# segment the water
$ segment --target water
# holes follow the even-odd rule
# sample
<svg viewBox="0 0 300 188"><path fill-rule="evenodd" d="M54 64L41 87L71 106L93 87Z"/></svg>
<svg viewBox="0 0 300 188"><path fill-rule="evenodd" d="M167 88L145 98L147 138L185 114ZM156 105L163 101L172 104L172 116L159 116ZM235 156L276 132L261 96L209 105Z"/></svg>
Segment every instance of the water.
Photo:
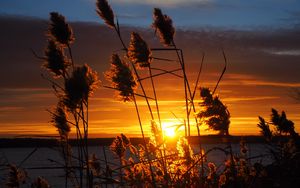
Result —
<svg viewBox="0 0 300 188"><path fill-rule="evenodd" d="M4 164L12 163L17 165L21 165L22 168L25 169L31 179L34 179L39 176L45 177L49 182L52 187L63 187L64 179L64 174L65 174L63 169L53 169L58 166L57 162L62 163L62 157L56 149L50 148L30 148L0 148L0 182L0 187L3 187L3 182L7 173L7 169ZM263 154L267 154L267 148L262 144L248 144L248 157L253 157L258 156ZM214 162L218 166L222 166L227 158L222 151L215 151L210 152L207 157L208 161L206 162ZM98 159L104 159L103 146L93 146L89 147L89 153L95 153ZM108 162L113 163L117 165L118 161L106 146L105 148ZM203 149L207 151L215 147L224 148L227 146L224 144L203 144ZM271 162L270 158L257 158L251 159L251 163L258 162L262 162L264 165ZM233 144L233 153L239 153L240 149L239 144ZM195 153L199 152L199 146L192 146ZM32 154L28 159L24 161L24 160L31 152ZM41 167L46 167L49 169L41 169ZM25 185L25 187L30 187L29 185Z"/></svg>

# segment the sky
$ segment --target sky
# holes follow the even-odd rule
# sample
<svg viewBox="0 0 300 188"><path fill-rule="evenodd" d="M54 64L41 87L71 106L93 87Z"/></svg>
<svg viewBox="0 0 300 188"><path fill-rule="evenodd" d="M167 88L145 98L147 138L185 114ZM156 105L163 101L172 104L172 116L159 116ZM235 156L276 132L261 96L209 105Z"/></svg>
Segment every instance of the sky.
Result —
<svg viewBox="0 0 300 188"><path fill-rule="evenodd" d="M223 67L223 60L221 48L225 49L229 65L217 93L227 106L231 114L230 133L236 135L247 135L260 134L257 126L259 114L269 120L271 108L286 111L288 117L295 122L296 130L300 131L299 102L293 99L293 89L300 87L300 29L299 25L300 15L300 2L295 0L260 0L246 1L230 0L226 1L216 0L168 0L164 1L150 0L141 1L135 0L114 0L109 1L118 17L125 42L128 44L131 31L139 32L151 47L162 47L150 26L152 22L152 7L159 7L172 18L177 30L175 37L176 44L184 50L189 80L193 84L195 80L202 54L205 53L204 69L200 81L201 86L213 88ZM56 135L56 130L50 125L50 114L45 110L53 108L57 101L51 89L51 85L41 78L40 73L48 74L41 67L42 63L33 57L29 49L34 49L38 54L42 54L46 44L46 33L49 15L50 11L57 11L64 15L71 25L74 31L76 40L73 46L75 61L78 64L88 63L93 69L97 71L103 84L108 84L103 77L103 73L109 68L109 58L112 52L121 49L120 44L114 32L103 25L95 11L95 2L91 0L46 0L42 1L32 0L2 0L0 4L0 65L0 136L5 137L31 135ZM133 136L140 136L138 125L133 104L116 101L114 97L114 92L100 87L91 99L90 114L90 134L95 137L111 137L121 132ZM171 76L164 76L155 80L158 90L158 96L163 119L165 125L180 124L184 117L184 105L182 89L178 79ZM139 104L143 113L143 122L147 133L150 120L145 103L140 99ZM176 68L175 64L164 64L160 62L154 62L154 66L170 69ZM174 54L164 54L155 52L154 56L174 58ZM202 132L206 134L213 134L202 126Z"/></svg>
<svg viewBox="0 0 300 188"><path fill-rule="evenodd" d="M249 29L255 27L275 27L298 23L300 2L296 0L254 0L250 1L242 0L168 0L161 1L157 0L111 0L110 2L122 24L126 24L136 26L149 26L149 21L153 7L158 7L163 8L165 12L173 18L176 26L189 27L211 26L220 27L237 27L245 29ZM41 18L48 18L49 11L57 11L65 15L70 21L77 21L100 22L95 13L95 0L47 0L43 1L33 0L4 0L0 2L0 13L3 15L12 15L27 16Z"/></svg>

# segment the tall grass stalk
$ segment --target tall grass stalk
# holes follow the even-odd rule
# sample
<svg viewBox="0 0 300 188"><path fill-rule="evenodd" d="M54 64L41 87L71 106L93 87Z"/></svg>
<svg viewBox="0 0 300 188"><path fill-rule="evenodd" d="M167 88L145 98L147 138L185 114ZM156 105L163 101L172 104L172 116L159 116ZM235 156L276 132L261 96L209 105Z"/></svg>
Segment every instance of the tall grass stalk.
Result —
<svg viewBox="0 0 300 188"><path fill-rule="evenodd" d="M147 145L144 133L142 124L139 111L138 108L135 96L133 93L133 100L137 114L140 127L143 139L143 143L145 148L147 157L149 161L149 167L151 174L152 180L154 184L154 187L156 187L156 182L154 174L152 167L151 161Z"/></svg>
<svg viewBox="0 0 300 188"><path fill-rule="evenodd" d="M190 136L190 125L189 108L189 102L192 103L194 102L190 100L189 101L188 91L189 93L191 98L191 92L187 76L186 77L185 65L183 55L180 55L178 51L175 49L178 49L173 39L172 41L173 45L179 62L182 70L184 80L184 90L185 100L186 110L187 126L188 134L186 135Z"/></svg>
<svg viewBox="0 0 300 188"><path fill-rule="evenodd" d="M153 78L151 65L150 63L148 68L149 74L151 81L152 88L155 100L156 105L156 109L158 117L160 128L161 132L163 130L162 128L162 124L160 114L158 101L155 87ZM168 174L167 165L166 160L165 162L164 156L166 156L166 151L165 144L163 144L163 155L161 152L162 162L165 175L166 174Z"/></svg>
<svg viewBox="0 0 300 188"><path fill-rule="evenodd" d="M45 61L43 67L47 69L52 76L52 79L42 75L43 78L49 81L52 85L53 90L59 101L57 108L66 108L67 109L64 117L59 117L60 114L52 113L54 126L56 127L60 135L61 141L60 139L62 150L61 150L65 164L65 187L68 187L68 178L73 176L77 179L77 173L79 173L79 181L77 181L79 185L73 185L75 186L83 187L84 179L86 183L85 186L89 188L94 184L91 181L91 175L88 163L89 162L88 139L88 114L89 108L88 103L88 99L96 88L99 83L97 73L92 71L88 65L76 66L74 60L71 45L75 40L71 26L66 21L63 15L56 12L50 12L50 22L47 35L48 41L48 45L45 51L45 57L40 57L33 53L39 59ZM73 125L76 133L77 147L77 161L79 168L75 168L71 176L72 169L71 154L68 137L64 132L70 132L70 127L67 131L63 126L68 124ZM72 115L73 120L68 120L66 115L68 114ZM61 86L57 80L61 79L63 86ZM68 52L68 57L64 54ZM72 70L68 70L70 66Z"/></svg>
<svg viewBox="0 0 300 188"><path fill-rule="evenodd" d="M116 19L118 24L114 24L113 21L114 17L113 12L111 8L108 4L107 1L97 1L97 5L98 9L97 11L100 17L106 21L106 24L109 20L113 20L110 22L113 24L107 24L113 27L125 51L128 52L128 50L122 38L119 25L118 19ZM155 179L154 174L152 168L151 161L144 134L142 123L140 117L136 100L134 93L132 93L133 100L134 102L138 117L139 121L139 123L142 135L147 157L149 161L149 167L154 185L156 187ZM146 102L151 116L151 119L154 120L154 118L153 113L142 82L141 83L140 77L136 68L133 62L131 61L130 61L132 69L134 70L134 73L141 88L142 92L145 97ZM111 14L104 14L106 13L110 12L109 13ZM126 52L127 56L129 55ZM104 16L107 15L109 16Z"/></svg>

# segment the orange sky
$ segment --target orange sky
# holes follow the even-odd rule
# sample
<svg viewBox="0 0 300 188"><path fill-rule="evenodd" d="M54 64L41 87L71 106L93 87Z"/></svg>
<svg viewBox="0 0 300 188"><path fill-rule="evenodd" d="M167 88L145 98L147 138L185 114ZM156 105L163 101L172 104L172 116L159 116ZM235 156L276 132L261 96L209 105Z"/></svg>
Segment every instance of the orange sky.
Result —
<svg viewBox="0 0 300 188"><path fill-rule="evenodd" d="M299 54L276 53L280 51L298 49L299 39L294 36L290 30L274 31L273 35L267 35L260 31L226 31L215 29L207 31L202 30L196 31L189 31L181 30L177 32L176 37L177 45L184 50L188 75L191 85L193 85L201 59L202 52L206 53L205 62L200 80L200 86L213 88L223 67L223 59L220 47L224 47L228 60L229 66L217 91L223 102L227 105L231 115L230 133L234 135L255 135L260 133L257 126L259 114L269 120L271 108L275 108L279 111L286 111L288 118L294 121L296 129L299 133L300 116L299 118L300 104L291 97L291 89L300 87L300 76ZM40 73L44 72L40 67L41 63L34 58L28 49L33 48L40 54L45 45L44 32L48 25L42 20L25 20L14 18L0 18L0 25L9 22L4 34L0 34L1 44L0 61L2 65L0 77L1 81L0 86L0 137L6 137L28 135L56 135L56 129L49 124L50 116L46 109L50 109L57 103L49 83L40 77ZM103 88L99 88L90 100L90 136L95 137L111 137L123 132L130 136L141 136L133 103L123 103L115 100L114 91ZM82 23L73 23L76 40L74 47L75 61L80 64L87 63L98 72L103 84L108 84L103 78L103 74L109 67L108 60L113 50L120 49L120 45L113 32L102 26ZM182 80L171 76L163 76L155 79L163 124L169 125L171 122L177 124L182 122L185 116ZM127 44L130 30L139 31L149 43L150 47L161 47L151 30L125 27L123 34ZM138 102L140 107L145 133L150 130L150 117L145 103L140 98ZM179 67L175 64L155 61L152 67L163 67L170 70ZM173 53L166 54L157 53L154 56L160 57L177 58ZM206 127L202 127L202 134L212 134L213 132L205 131ZM192 135L196 135L195 126L192 130ZM200 100L198 92L195 100ZM21 29L24 35L18 35ZM174 117L173 112L178 117Z"/></svg>

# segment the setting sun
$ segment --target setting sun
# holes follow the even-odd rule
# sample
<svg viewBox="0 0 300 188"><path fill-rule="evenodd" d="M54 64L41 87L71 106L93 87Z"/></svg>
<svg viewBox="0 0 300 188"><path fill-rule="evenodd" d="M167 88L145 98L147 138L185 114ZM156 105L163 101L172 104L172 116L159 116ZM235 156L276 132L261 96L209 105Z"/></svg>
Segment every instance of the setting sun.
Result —
<svg viewBox="0 0 300 188"><path fill-rule="evenodd" d="M173 138L180 134L180 130L184 127L177 127L179 126L178 122L170 121L168 122L166 122L162 123L162 127L164 136L168 138Z"/></svg>
<svg viewBox="0 0 300 188"><path fill-rule="evenodd" d="M171 127L167 127L163 128L164 135L167 137L171 137L171 138L176 136L176 133L175 128Z"/></svg>

